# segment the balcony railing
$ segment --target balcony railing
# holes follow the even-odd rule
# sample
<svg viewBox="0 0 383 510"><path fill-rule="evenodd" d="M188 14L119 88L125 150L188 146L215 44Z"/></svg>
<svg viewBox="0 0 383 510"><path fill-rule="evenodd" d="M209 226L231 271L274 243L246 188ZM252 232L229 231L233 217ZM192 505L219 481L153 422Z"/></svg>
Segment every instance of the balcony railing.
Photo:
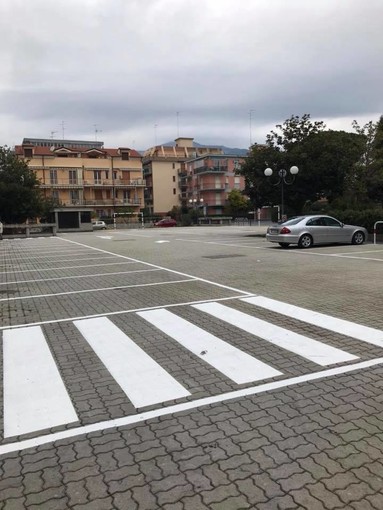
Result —
<svg viewBox="0 0 383 510"><path fill-rule="evenodd" d="M141 206L141 199L119 199L96 199L88 200L80 199L76 200L74 199L64 200L60 200L60 205L65 206Z"/></svg>
<svg viewBox="0 0 383 510"><path fill-rule="evenodd" d="M194 174L213 173L213 174L222 173L226 173L228 169L227 166L203 166L194 170Z"/></svg>
<svg viewBox="0 0 383 510"><path fill-rule="evenodd" d="M221 192L225 190L227 186L223 185L217 185L214 183L212 183L210 184L207 183L196 187L200 192L209 191L219 191Z"/></svg>
<svg viewBox="0 0 383 510"><path fill-rule="evenodd" d="M147 184L144 179L127 180L123 179L83 179L48 179L44 182L41 182L41 187L45 188L56 187L73 187L71 186L81 187L85 186L90 187L101 187L105 186L114 187L112 186L121 187L143 187Z"/></svg>

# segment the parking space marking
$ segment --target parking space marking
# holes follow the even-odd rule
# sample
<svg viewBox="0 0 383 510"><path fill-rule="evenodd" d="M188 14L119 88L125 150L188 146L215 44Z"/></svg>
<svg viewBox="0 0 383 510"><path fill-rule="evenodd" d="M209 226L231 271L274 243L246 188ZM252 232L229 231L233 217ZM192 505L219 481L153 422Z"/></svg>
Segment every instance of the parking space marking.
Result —
<svg viewBox="0 0 383 510"><path fill-rule="evenodd" d="M141 284L135 284L122 286L122 285L111 287L99 288L95 288L83 290L60 292L56 293L42 294L24 296L10 297L0 299L0 302L7 301L14 301L31 299L44 298L48 297L69 295L100 292L115 290L119 290L129 288L146 287L162 285L168 285L172 284L183 283L198 280L196 279L190 278L183 280L177 280L165 282L157 282Z"/></svg>
<svg viewBox="0 0 383 510"><path fill-rule="evenodd" d="M108 256L106 257L89 257L82 259L78 259L79 261L80 262L84 260L98 260L103 259L101 260L112 259L116 257L114 256ZM45 260L41 261L45 263L58 263L69 262L73 262L73 258L69 258L71 259L55 260ZM26 266L31 265L35 266L36 263L25 262L21 262L17 260L16 261L12 261L19 266ZM66 269L65 265L60 269Z"/></svg>
<svg viewBox="0 0 383 510"><path fill-rule="evenodd" d="M198 300L187 302L170 303L165 305L160 305L148 307L141 307L137 308L120 310L111 312L105 312L97 314L78 316L41 321L37 321L32 323L0 326L0 331L33 326L39 326L47 324L53 324L62 323L92 318L105 317L133 313L161 308L170 308L190 305L215 301L213 302L227 301L235 299L235 300L239 299L239 296L226 296L228 297Z"/></svg>
<svg viewBox="0 0 383 510"><path fill-rule="evenodd" d="M160 417L219 403L272 391L278 389L282 389L308 382L327 378L369 368L383 364L383 358L377 358L375 359L304 375L267 383L258 386L241 389L219 395L207 397L138 414L92 424L17 442L8 444L0 445L0 455L3 455L31 448L35 448L42 445L59 441L94 432L103 431L124 426L133 425L155 418Z"/></svg>
<svg viewBox="0 0 383 510"><path fill-rule="evenodd" d="M121 258L152 267L157 268L163 269L165 271L169 272L183 276L202 282L207 283L218 288L222 288L236 292L240 294L248 296L253 295L252 293L222 284L198 277L189 274L174 270L170 269L154 264L142 261L122 255L111 252L98 248L89 246L78 242L63 238L59 238L66 242L72 243L76 245L84 246L99 252L104 253L110 254L115 256Z"/></svg>
<svg viewBox="0 0 383 510"><path fill-rule="evenodd" d="M117 275L137 273L148 272L153 272L160 271L160 269L143 269L139 270L125 271L106 273L101 273L85 275L80 275L68 276L56 277L43 279L21 280L10 281L4 282L0 282L0 285L9 285L10 283L15 284L26 283L45 282L49 281L62 280L83 278L100 277Z"/></svg>
<svg viewBox="0 0 383 510"><path fill-rule="evenodd" d="M16 436L77 421L79 421L64 384L40 327L29 327L16 330L4 331L3 338L4 388L4 437Z"/></svg>
<svg viewBox="0 0 383 510"><path fill-rule="evenodd" d="M106 367L136 408L142 407L190 396L189 392L132 340L106 317L88 319L74 322L75 325Z"/></svg>
<svg viewBox="0 0 383 510"><path fill-rule="evenodd" d="M257 381L282 375L279 371L264 363L186 320L165 309L151 310L153 311L138 312L138 315L175 340L202 360L216 369L235 382L239 384Z"/></svg>
<svg viewBox="0 0 383 510"><path fill-rule="evenodd" d="M305 358L321 366L325 366L329 365L358 359L358 357L313 339L291 331L251 316L245 313L223 305L219 303L209 303L194 305L193 307L209 314L234 326L271 343L283 349L287 350Z"/></svg>
<svg viewBox="0 0 383 510"><path fill-rule="evenodd" d="M11 274L16 273L35 272L48 271L52 271L82 268L96 267L100 268L100 264L88 264L86 265L67 266L61 267L49 268L29 269L17 270L13 270L12 269ZM127 264L142 263L138 261L127 261L125 262L118 262L102 264L104 265L102 266ZM0 272L0 276L2 274L8 274L11 272L9 271L3 271L5 272Z"/></svg>
<svg viewBox="0 0 383 510"><path fill-rule="evenodd" d="M383 347L383 331L351 322L307 309L288 304L280 301L260 296L245 298L240 300L302 321L322 328L328 330L344 335L375 345L379 347Z"/></svg>

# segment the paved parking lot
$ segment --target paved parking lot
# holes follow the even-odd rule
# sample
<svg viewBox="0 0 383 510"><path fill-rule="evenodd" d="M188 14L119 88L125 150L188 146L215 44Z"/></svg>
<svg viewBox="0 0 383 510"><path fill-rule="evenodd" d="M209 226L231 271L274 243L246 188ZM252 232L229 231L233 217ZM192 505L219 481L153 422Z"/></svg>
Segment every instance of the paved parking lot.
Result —
<svg viewBox="0 0 383 510"><path fill-rule="evenodd" d="M198 227L160 230L124 230L65 235L55 238L9 240L0 243L1 384L0 508L150 509L331 508L383 508L382 475L383 428L382 415L383 336L382 295L383 245L339 246L283 250L266 242L255 227Z"/></svg>

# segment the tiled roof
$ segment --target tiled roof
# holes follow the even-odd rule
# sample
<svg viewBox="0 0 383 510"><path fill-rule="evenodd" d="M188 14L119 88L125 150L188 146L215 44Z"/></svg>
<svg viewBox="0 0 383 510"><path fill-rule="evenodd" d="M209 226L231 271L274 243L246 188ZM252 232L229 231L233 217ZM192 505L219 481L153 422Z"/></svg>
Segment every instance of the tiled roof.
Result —
<svg viewBox="0 0 383 510"><path fill-rule="evenodd" d="M27 145L26 148L33 148L33 154L37 156L47 155L48 156L52 156L59 151L60 147L57 148L53 151L48 147L32 146ZM117 157L122 156L118 148L106 148L100 149L96 147L94 149L95 151L105 153L109 156ZM92 150L88 147L78 148L68 148L64 147L68 152L77 153L87 153ZM123 150L128 151L131 158L140 158L142 157L139 152L133 149L124 148ZM20 145L15 146L15 151L16 155L23 155L23 147L24 146Z"/></svg>

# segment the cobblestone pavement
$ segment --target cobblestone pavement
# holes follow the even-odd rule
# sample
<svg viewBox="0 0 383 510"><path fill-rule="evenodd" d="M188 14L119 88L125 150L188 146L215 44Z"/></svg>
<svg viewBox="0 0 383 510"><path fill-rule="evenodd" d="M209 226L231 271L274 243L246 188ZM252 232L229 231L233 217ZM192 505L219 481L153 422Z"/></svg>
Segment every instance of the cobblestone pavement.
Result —
<svg viewBox="0 0 383 510"><path fill-rule="evenodd" d="M382 291L383 247L378 245L322 247L309 250L282 250L266 243L255 228L203 228L133 231L65 235L60 239L11 240L0 243L0 284L1 336L0 375L5 384L10 378L5 343L19 339L18 333L36 328L44 337L77 415L77 420L14 434L7 409L10 393L0 385L1 416L0 457L0 509L140 509L189 510L210 509L383 509L383 340ZM191 394L184 397L140 407L135 406L115 376L77 327L78 320L91 321L104 316ZM281 372L273 377L239 383L177 341L150 322L142 311L153 309L171 311L173 319L185 321ZM342 361L325 361L297 353L261 337L261 330L247 331L195 307L195 303L215 303L224 306L225 313L238 312L278 330L278 340L288 332L303 335L306 343L314 340L333 349ZM304 309L325 314L326 325L294 318L291 307L286 313L253 305L243 299L253 295L266 297ZM340 331L330 325L330 317L342 319Z"/></svg>

